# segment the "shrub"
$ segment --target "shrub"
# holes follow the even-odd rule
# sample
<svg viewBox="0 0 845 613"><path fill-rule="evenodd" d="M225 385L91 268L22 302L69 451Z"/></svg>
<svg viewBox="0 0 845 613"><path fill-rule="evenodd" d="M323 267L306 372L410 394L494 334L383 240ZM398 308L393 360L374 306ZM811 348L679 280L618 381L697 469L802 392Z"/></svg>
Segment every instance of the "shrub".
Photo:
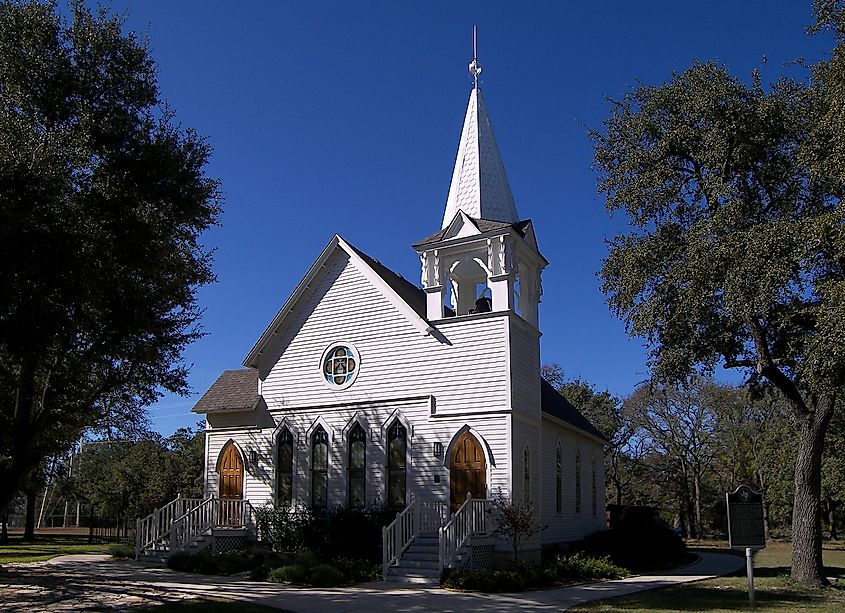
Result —
<svg viewBox="0 0 845 613"><path fill-rule="evenodd" d="M314 587L332 587L342 585L347 582L343 573L331 564L322 563L315 566L311 569L310 585Z"/></svg>
<svg viewBox="0 0 845 613"><path fill-rule="evenodd" d="M467 591L474 591L494 593L499 592L517 592L526 589L540 589L557 584L554 574L543 569L523 567L517 570L469 571L451 571L444 575L442 586L446 588Z"/></svg>
<svg viewBox="0 0 845 613"><path fill-rule="evenodd" d="M309 567L302 564L293 564L271 569L267 577L268 582L281 583L307 584L309 580Z"/></svg>
<svg viewBox="0 0 845 613"><path fill-rule="evenodd" d="M591 534L572 548L595 558L608 557L613 563L626 569L640 571L666 567L684 561L687 553L683 540L668 527L656 526L622 527Z"/></svg>
<svg viewBox="0 0 845 613"><path fill-rule="evenodd" d="M122 559L131 558L135 558L135 550L133 546L125 543L116 543L108 546L107 551L112 557Z"/></svg>
<svg viewBox="0 0 845 613"><path fill-rule="evenodd" d="M360 511L341 509L331 512L316 511L302 507L289 508L267 504L256 509L256 519L261 540L275 553L288 552L297 553L306 550L312 551L325 560L338 557L362 559L372 564L381 562L381 528L392 520L392 516L382 510Z"/></svg>
<svg viewBox="0 0 845 613"><path fill-rule="evenodd" d="M203 574L229 575L252 570L261 566L263 559L260 553L242 551L213 554L205 552L197 554L175 554L168 557L167 566L171 569L184 572L191 572Z"/></svg>
<svg viewBox="0 0 845 613"><path fill-rule="evenodd" d="M340 557L331 561L333 565L343 572L349 582L354 583L377 581L382 580L382 565L373 563L366 560Z"/></svg>
<svg viewBox="0 0 845 613"><path fill-rule="evenodd" d="M608 557L592 558L580 552L572 554L560 556L550 565L548 570L559 580L579 580L612 579L621 578L627 574L626 570L614 564Z"/></svg>

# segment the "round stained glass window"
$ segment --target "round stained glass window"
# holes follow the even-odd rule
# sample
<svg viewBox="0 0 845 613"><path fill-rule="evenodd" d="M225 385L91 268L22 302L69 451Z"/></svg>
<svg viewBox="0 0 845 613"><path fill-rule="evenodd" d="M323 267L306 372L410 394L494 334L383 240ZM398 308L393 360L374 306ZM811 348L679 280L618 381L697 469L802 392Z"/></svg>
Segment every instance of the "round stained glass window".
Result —
<svg viewBox="0 0 845 613"><path fill-rule="evenodd" d="M322 374L325 381L332 387L338 387L342 388L351 385L357 375L358 371L359 361L357 351L349 345L333 345L324 354L322 365Z"/></svg>

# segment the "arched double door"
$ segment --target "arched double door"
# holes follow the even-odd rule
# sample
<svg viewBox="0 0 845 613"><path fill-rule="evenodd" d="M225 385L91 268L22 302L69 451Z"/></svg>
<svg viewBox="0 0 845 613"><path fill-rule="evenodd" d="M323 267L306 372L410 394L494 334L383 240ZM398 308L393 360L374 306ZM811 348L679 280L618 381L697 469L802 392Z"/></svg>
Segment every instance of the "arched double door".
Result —
<svg viewBox="0 0 845 613"><path fill-rule="evenodd" d="M450 505L453 513L466 501L467 492L471 494L473 498L486 498L486 459L480 442L470 431L466 431L459 438L453 446L450 461Z"/></svg>

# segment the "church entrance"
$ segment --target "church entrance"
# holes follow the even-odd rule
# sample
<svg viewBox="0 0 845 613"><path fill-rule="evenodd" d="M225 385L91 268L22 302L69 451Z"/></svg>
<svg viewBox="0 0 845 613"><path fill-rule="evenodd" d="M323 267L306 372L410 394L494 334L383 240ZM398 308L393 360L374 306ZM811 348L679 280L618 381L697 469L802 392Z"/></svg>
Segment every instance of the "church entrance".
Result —
<svg viewBox="0 0 845 613"><path fill-rule="evenodd" d="M453 447L450 463L450 500L452 512L456 512L465 501L467 493L471 494L474 499L486 499L486 460L480 443L477 438L468 431L463 433Z"/></svg>
<svg viewBox="0 0 845 613"><path fill-rule="evenodd" d="M240 501L243 497L244 464L240 453L235 445L230 442L223 450L219 468L219 496L221 500L217 520L219 526L234 526L240 524L241 514Z"/></svg>

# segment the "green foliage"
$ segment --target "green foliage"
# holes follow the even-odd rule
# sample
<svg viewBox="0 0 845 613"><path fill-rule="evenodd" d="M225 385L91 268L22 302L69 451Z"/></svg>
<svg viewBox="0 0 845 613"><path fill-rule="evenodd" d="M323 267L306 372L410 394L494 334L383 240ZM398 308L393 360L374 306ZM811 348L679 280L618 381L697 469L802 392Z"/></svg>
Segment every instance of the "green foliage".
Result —
<svg viewBox="0 0 845 613"><path fill-rule="evenodd" d="M185 497L201 497L201 470L204 453L204 431L194 433L190 428L183 428L165 440L153 433L147 433L143 439L136 441L96 441L85 444L77 457L72 476L64 488L68 496L87 504L93 504L99 513L125 518L140 517L176 498L180 493Z"/></svg>
<svg viewBox="0 0 845 613"><path fill-rule="evenodd" d="M445 574L441 584L443 588L465 591L476 591L492 593L503 592L518 592L526 588L525 571L515 570L498 570L496 571L453 571Z"/></svg>
<svg viewBox="0 0 845 613"><path fill-rule="evenodd" d="M792 578L806 584L823 585L819 512L819 486L822 442L827 424L845 385L845 210L841 200L845 192L845 37L843 33L843 3L839 0L816 1L817 29L833 29L837 41L830 60L817 63L803 83L784 78L767 88L756 73L748 85L714 63L696 63L659 86L639 86L615 103L602 130L592 132L599 183L609 213L623 212L632 230L613 239L600 273L611 310L626 322L629 333L647 341L655 380L681 381L695 371L711 372L717 364L745 370L754 386L764 382L782 394L799 430L796 463L793 526L794 552Z"/></svg>
<svg viewBox="0 0 845 613"><path fill-rule="evenodd" d="M323 559L344 558L363 559L373 563L381 563L381 529L391 521L390 513L382 511L360 511L341 509L331 512L321 512L303 507L289 507L267 504L256 509L256 521L261 539L274 553L312 551Z"/></svg>
<svg viewBox="0 0 845 613"><path fill-rule="evenodd" d="M633 571L646 571L670 567L685 561L687 554L686 546L680 537L667 527L656 526L645 526L625 527L593 533L575 545L572 549L582 552L591 558L605 559L622 568Z"/></svg>
<svg viewBox="0 0 845 613"><path fill-rule="evenodd" d="M572 554L558 556L548 569L552 572L557 579L562 581L573 580L593 580L618 579L628 575L626 569L613 563L608 556L597 558L588 556L581 552L576 552Z"/></svg>
<svg viewBox="0 0 845 613"><path fill-rule="evenodd" d="M309 582L312 587L332 587L344 584L347 580L344 574L333 565L326 563L322 563L315 566L311 569Z"/></svg>
<svg viewBox="0 0 845 613"><path fill-rule="evenodd" d="M115 558L122 559L129 559L135 557L135 551L134 546L124 543L115 543L108 546L107 550L108 554Z"/></svg>
<svg viewBox="0 0 845 613"><path fill-rule="evenodd" d="M89 427L117 437L143 427L145 406L155 400L162 390L185 392L187 367L178 360L185 346L201 336L196 288L213 280L210 252L199 243L202 232L218 222L218 183L203 174L211 149L201 137L175 123L159 94L154 63L143 40L124 30L122 20L103 11L94 14L80 1L71 2L69 21L63 18L56 3L33 0L1 0L0 5L0 199L0 443L0 508L6 507L31 469L50 455L61 453Z"/></svg>
<svg viewBox="0 0 845 613"><path fill-rule="evenodd" d="M249 571L260 567L263 562L263 556L256 552L242 551L213 554L204 552L196 554L172 554L167 561L168 568L178 571L214 575L229 575Z"/></svg>
<svg viewBox="0 0 845 613"><path fill-rule="evenodd" d="M331 563L322 561L315 553L306 550L299 553L293 563L271 569L267 575L267 581L277 583L288 583L318 587L329 587L377 580L381 579L381 567L365 560L345 558L334 559Z"/></svg>

